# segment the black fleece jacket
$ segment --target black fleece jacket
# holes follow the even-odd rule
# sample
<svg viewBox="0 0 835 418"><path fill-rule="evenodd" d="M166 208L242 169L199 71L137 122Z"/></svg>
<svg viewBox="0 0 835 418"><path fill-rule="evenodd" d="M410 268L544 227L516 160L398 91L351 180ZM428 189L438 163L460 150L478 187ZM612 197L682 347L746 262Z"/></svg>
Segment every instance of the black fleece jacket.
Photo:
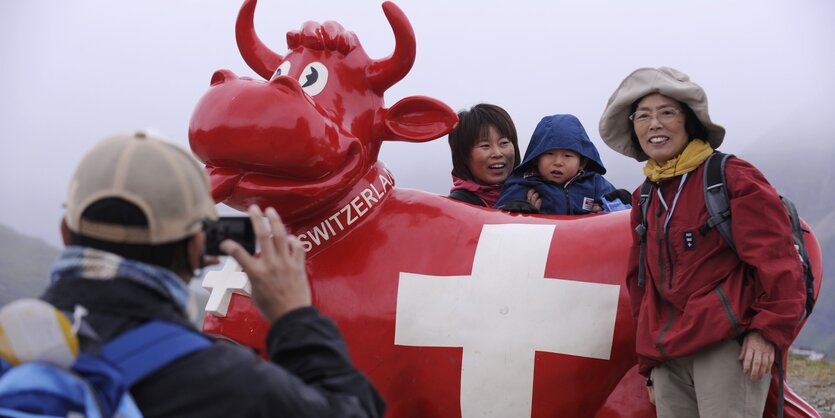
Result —
<svg viewBox="0 0 835 418"><path fill-rule="evenodd" d="M210 347L179 359L134 385L130 392L146 417L383 417L386 405L369 380L352 365L344 341L334 323L311 306L292 311L274 323L269 331L267 345L270 361L264 361L249 349L228 341L215 340ZM82 339L82 351L96 353L100 345L151 319L163 320L194 328L174 303L153 290L126 280L92 280L64 278L51 285L42 298L63 310L71 311L78 304L90 311L86 319L98 335L98 341Z"/></svg>

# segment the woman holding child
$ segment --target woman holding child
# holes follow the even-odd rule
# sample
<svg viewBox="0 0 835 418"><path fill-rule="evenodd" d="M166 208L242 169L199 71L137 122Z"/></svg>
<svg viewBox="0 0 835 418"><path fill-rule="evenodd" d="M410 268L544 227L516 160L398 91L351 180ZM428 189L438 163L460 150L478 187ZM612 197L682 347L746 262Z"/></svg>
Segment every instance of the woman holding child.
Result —
<svg viewBox="0 0 835 418"><path fill-rule="evenodd" d="M617 193L612 185L602 177L606 171L595 148L578 119L572 115L556 115L545 117L537 126L521 166L516 129L508 113L497 105L479 104L458 114L460 123L449 135L453 164L453 187L448 197L479 206L493 207L514 212L556 214L581 214L611 210L600 205L606 193ZM618 200L617 208L625 207Z"/></svg>
<svg viewBox="0 0 835 418"><path fill-rule="evenodd" d="M711 121L704 90L678 70L664 67L638 69L627 77L610 98L600 121L600 136L613 150L640 161L647 161L644 170L648 184L642 197L640 188L634 192L630 226L644 231L642 250L639 232L633 235L627 280L636 328L636 346L640 373L646 376L650 400L656 404L658 417L762 417L773 363L789 345L804 308L804 286L801 266L793 244L788 217L775 190L754 166L736 157L726 161L726 186L732 211L731 224L736 250L732 249L709 223L705 202L705 161L723 141L725 130ZM639 199L649 199L645 217Z"/></svg>
<svg viewBox="0 0 835 418"><path fill-rule="evenodd" d="M453 199L480 206L492 207L497 201L503 184L513 169L520 161L516 128L508 113L500 107L492 104L478 104L467 110L458 113L459 124L448 136L452 156L453 168L452 174L453 184L449 197Z"/></svg>

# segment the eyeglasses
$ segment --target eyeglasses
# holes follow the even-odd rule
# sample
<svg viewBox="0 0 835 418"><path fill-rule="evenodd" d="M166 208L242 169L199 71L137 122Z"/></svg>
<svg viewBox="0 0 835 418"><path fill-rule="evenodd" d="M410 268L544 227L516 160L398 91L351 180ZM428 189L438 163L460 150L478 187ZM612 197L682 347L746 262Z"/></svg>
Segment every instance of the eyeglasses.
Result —
<svg viewBox="0 0 835 418"><path fill-rule="evenodd" d="M667 123L673 121L683 111L679 109L671 107L659 109L655 114L649 111L643 110L636 111L628 117L636 125L644 125L649 124L654 116L660 123Z"/></svg>

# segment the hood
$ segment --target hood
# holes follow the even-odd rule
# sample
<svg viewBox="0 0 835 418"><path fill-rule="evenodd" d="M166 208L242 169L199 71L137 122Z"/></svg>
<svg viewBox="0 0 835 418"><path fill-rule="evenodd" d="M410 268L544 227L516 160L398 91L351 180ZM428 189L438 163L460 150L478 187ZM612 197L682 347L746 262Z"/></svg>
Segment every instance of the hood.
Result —
<svg viewBox="0 0 835 418"><path fill-rule="evenodd" d="M606 171L596 148L588 136L583 126L577 117L573 115L553 115L544 117L537 125L529 143L522 163L514 169L513 174L520 174L529 169L533 161L541 154L552 149L566 149L576 152L589 160L584 170L588 172L592 171L604 175Z"/></svg>

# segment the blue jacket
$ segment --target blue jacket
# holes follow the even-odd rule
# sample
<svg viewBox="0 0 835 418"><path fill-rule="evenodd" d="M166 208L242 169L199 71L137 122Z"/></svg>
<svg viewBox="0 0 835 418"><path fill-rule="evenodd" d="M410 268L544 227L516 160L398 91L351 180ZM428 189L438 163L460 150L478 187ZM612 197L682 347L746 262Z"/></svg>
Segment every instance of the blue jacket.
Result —
<svg viewBox="0 0 835 418"><path fill-rule="evenodd" d="M606 172L596 148L589 138L580 121L574 115L554 115L544 117L537 126L533 134L522 163L514 169L511 175L506 181L499 199L495 207L500 209L510 202L526 202L528 189L535 188L543 202L538 213L549 214L575 215L591 213L589 201L600 201L603 195L616 189L602 175ZM537 171L536 162L540 154L553 149L565 149L574 151L587 159L585 169L580 171L576 177L561 186L542 178Z"/></svg>

